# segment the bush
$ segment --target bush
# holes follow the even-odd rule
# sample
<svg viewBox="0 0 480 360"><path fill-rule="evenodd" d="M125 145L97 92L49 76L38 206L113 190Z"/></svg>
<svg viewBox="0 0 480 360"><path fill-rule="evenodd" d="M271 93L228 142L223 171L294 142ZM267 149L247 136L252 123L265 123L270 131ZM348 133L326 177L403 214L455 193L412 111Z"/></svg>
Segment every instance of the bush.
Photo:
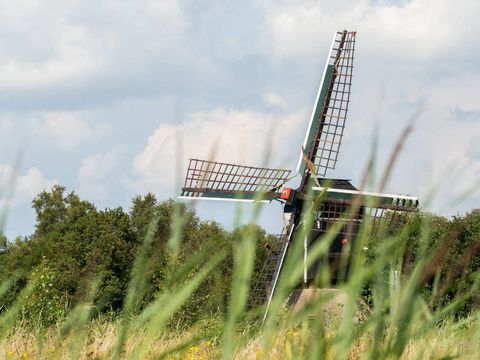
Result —
<svg viewBox="0 0 480 360"><path fill-rule="evenodd" d="M39 327L47 327L59 321L64 317L66 308L66 298L55 288L55 283L59 276L48 264L48 260L44 259L32 272L29 279L29 286L31 287L26 293L23 299L20 300L22 304L21 314L24 322L32 326Z"/></svg>

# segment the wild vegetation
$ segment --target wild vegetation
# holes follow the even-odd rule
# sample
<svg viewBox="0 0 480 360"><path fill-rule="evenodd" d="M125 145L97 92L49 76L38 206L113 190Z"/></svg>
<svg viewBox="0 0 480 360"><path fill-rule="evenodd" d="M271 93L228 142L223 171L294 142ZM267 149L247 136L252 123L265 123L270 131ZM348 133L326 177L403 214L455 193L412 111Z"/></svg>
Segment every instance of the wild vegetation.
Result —
<svg viewBox="0 0 480 360"><path fill-rule="evenodd" d="M172 200L160 202L151 194L134 198L128 211L121 208L101 210L59 185L37 196L32 202L37 218L34 234L13 240L0 236L0 359L37 358L137 358L332 358L477 358L480 353L479 293L480 247L480 209L450 219L420 212L408 217L405 227L379 229L372 237L368 219L353 246L349 278L337 286L345 292L347 299L339 316L324 316L324 309L330 298L321 296L294 312L285 308L284 300L301 279L303 262L302 241L294 241L267 318L262 322L263 308L248 308L248 299L266 255L269 235L256 225L243 226L233 231L227 231L214 221L200 221L193 209ZM308 263L324 257L334 236L332 231L308 253ZM319 272L319 286L328 287L328 266Z"/></svg>

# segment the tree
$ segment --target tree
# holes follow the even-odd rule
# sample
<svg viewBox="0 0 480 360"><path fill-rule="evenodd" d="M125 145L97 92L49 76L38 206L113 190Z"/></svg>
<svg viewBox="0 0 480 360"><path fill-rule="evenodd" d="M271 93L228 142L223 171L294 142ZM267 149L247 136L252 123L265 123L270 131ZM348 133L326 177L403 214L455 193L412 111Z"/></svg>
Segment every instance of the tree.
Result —
<svg viewBox="0 0 480 360"><path fill-rule="evenodd" d="M100 310L108 309L116 311L122 307L131 267L136 251L137 244L131 228L129 216L120 208L98 211L93 204L82 200L73 191L67 194L64 187L56 186L49 191L43 191L33 200L33 206L37 214L37 220L36 229L31 242L41 249L42 256L49 264L49 269L57 275L54 284L55 290L66 296L68 303L72 306L87 299L92 282L96 280L102 281L97 293L96 308Z"/></svg>
<svg viewBox="0 0 480 360"><path fill-rule="evenodd" d="M146 234L149 226L152 221L155 221L157 214L157 201L156 197L151 193L149 193L144 196L137 196L133 199L130 211L130 215L131 229L138 242L142 241Z"/></svg>
<svg viewBox="0 0 480 360"><path fill-rule="evenodd" d="M1 231L0 234L0 252L2 252L6 250L7 246L7 238Z"/></svg>

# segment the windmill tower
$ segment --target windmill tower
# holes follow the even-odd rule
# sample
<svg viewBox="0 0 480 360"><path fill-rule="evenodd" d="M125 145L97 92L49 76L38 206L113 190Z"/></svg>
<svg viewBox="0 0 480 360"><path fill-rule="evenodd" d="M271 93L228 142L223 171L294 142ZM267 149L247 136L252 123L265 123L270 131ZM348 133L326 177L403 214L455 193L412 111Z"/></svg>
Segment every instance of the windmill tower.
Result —
<svg viewBox="0 0 480 360"><path fill-rule="evenodd" d="M300 154L296 171L301 175L300 187L294 189L283 186L291 179L292 170L248 166L194 159L190 159L186 177L180 198L254 202L253 201L270 202L275 199L284 203L284 213L287 223L274 244L270 244L270 251L254 289L251 306L258 305L271 300L291 242L302 223L302 208L307 200L321 199L315 211L313 224L304 240L305 259L309 248L341 220L345 224L339 228L329 250L329 262L334 266L355 239L364 218L370 215L375 222L387 215L391 221L398 213L415 211L418 206L418 198L411 196L360 191L346 179L326 179L327 171L335 169L346 123L351 91L356 32L345 31L335 32L304 140L303 146L299 146ZM307 267L305 261L302 287L306 287L314 281L319 264ZM331 271L332 282L342 275L337 272Z"/></svg>

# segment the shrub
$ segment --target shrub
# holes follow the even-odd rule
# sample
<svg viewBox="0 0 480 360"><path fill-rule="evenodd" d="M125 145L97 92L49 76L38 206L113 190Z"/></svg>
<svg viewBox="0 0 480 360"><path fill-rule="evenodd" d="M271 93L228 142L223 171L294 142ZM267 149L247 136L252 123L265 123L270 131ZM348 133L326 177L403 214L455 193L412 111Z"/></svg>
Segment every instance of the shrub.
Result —
<svg viewBox="0 0 480 360"><path fill-rule="evenodd" d="M31 288L21 300L22 306L21 314L24 321L31 326L40 327L47 327L59 321L64 317L66 308L66 298L54 287L55 283L59 276L49 265L47 260L44 258L38 266L34 268L29 278L29 285Z"/></svg>

